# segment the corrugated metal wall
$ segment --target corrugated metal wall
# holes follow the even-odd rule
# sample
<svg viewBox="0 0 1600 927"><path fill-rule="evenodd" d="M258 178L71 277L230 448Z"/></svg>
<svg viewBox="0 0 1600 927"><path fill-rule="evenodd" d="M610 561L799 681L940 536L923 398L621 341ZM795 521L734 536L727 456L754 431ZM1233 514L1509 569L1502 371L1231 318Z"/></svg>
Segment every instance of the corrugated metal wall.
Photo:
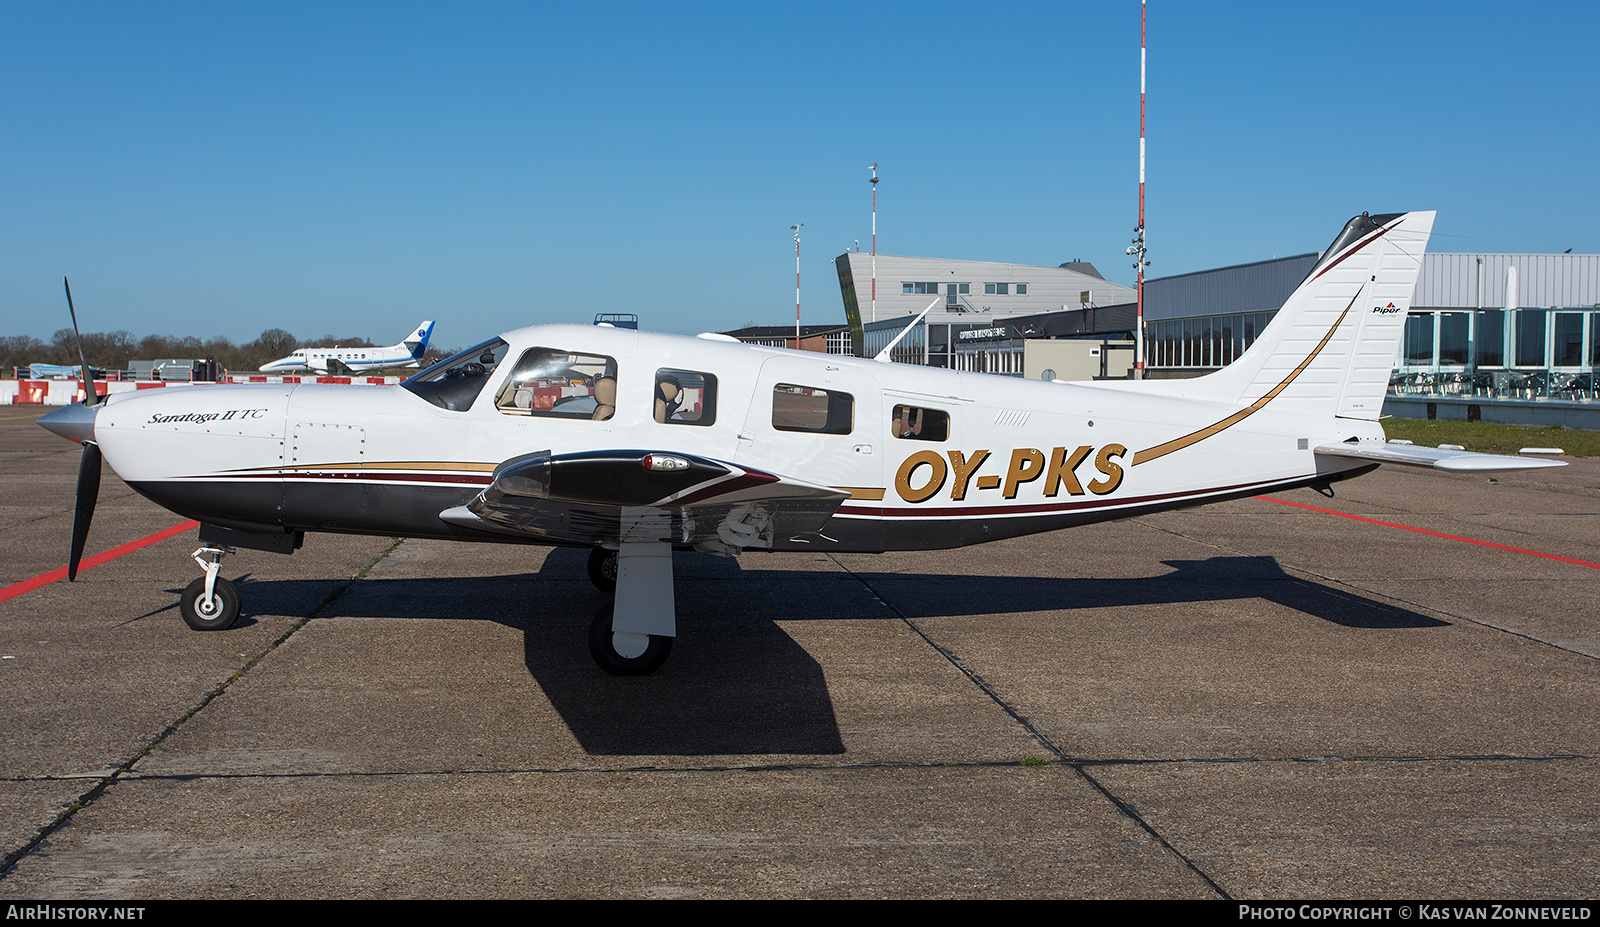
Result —
<svg viewBox="0 0 1600 927"><path fill-rule="evenodd" d="M1430 253L1425 255L1413 304L1417 308L1505 308L1506 268L1517 267L1517 307L1539 308L1593 306L1600 303L1600 255L1582 254L1514 254ZM1480 275L1482 283L1482 298L1479 302Z"/></svg>
<svg viewBox="0 0 1600 927"><path fill-rule="evenodd" d="M1311 270L1319 255L1310 253L1290 257L1150 280L1145 284L1145 317L1147 321L1262 311L1278 309Z"/></svg>
<svg viewBox="0 0 1600 927"><path fill-rule="evenodd" d="M1481 254L1427 253L1424 257L1413 301L1414 308L1504 308L1507 267L1517 267L1518 308L1586 307L1600 305L1600 254ZM1145 316L1148 321L1278 309L1311 269L1319 255L1315 253L1146 281ZM1478 302L1481 258L1482 302Z"/></svg>
<svg viewBox="0 0 1600 927"><path fill-rule="evenodd" d="M1521 254L1429 253L1425 254L1412 306L1416 308L1503 308L1507 267L1517 267L1519 308L1600 307L1600 254ZM994 317L1058 309L1062 304L1076 309L1077 288L1094 286L1098 297L1106 290L1102 307L1122 301L1118 297L1131 291L1060 269L878 255L879 319L919 312L933 297L928 295L904 296L899 292L902 280L971 281L976 292L969 298L976 304L991 306ZM1311 270L1320 255L1312 253L1146 281L1145 319L1151 321L1277 310ZM1008 278L1031 283L1028 297L983 296L983 281ZM869 257L852 252L845 257L855 275L857 295L864 315L868 312L861 268ZM975 320L971 313L942 314L942 306L930 313L929 322L964 323ZM1106 330L1103 320L1094 328Z"/></svg>

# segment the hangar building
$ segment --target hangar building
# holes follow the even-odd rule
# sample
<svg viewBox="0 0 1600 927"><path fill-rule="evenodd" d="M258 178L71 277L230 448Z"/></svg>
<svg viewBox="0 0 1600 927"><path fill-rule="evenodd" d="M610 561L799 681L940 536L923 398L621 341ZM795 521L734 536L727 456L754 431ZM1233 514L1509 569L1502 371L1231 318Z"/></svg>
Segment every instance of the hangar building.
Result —
<svg viewBox="0 0 1600 927"><path fill-rule="evenodd" d="M1425 254L1386 409L1401 416L1476 418L1600 428L1600 381L1600 254L1431 253ZM867 356L874 354L934 298L943 300L894 350L894 360L1022 377L1028 368L1053 374L1056 365L1027 364L1028 344L1046 339L1094 339L1106 345L1131 341L1135 324L1134 289L1105 281L1090 265L1072 261L1057 268L878 255L877 322L863 315ZM1312 253L1148 280L1145 287L1146 363L1151 378L1197 376L1228 364L1247 348L1313 266L1320 253ZM836 259L846 311L870 312L864 299L866 254L848 253ZM1106 376L1122 376L1122 368L1113 367Z"/></svg>

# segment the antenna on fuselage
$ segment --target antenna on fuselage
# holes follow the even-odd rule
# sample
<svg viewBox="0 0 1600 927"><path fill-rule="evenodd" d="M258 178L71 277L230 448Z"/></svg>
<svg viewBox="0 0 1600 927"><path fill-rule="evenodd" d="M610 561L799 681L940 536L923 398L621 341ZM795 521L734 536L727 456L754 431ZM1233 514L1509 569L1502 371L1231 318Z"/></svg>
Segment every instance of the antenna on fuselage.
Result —
<svg viewBox="0 0 1600 927"><path fill-rule="evenodd" d="M891 351L917 323L921 321L926 315L940 301L937 297L919 314L883 349L874 357L875 361L888 363L892 362L889 356Z"/></svg>

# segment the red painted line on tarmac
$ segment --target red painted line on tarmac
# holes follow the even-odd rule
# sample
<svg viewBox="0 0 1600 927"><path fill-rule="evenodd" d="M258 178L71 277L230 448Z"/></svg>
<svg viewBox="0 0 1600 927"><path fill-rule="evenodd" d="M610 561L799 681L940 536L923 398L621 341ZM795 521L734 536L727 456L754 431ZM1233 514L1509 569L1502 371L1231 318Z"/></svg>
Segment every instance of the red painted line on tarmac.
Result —
<svg viewBox="0 0 1600 927"><path fill-rule="evenodd" d="M1600 563L1567 557L1434 531L1360 516L1262 495L1254 498L1373 524L1389 527L1435 537L1512 552L1520 553L1600 570Z"/></svg>
<svg viewBox="0 0 1600 927"><path fill-rule="evenodd" d="M195 528L200 524L196 521L191 520L80 561L79 572L147 547ZM0 603L67 577L67 568L63 566L30 579L19 582L0 590Z"/></svg>

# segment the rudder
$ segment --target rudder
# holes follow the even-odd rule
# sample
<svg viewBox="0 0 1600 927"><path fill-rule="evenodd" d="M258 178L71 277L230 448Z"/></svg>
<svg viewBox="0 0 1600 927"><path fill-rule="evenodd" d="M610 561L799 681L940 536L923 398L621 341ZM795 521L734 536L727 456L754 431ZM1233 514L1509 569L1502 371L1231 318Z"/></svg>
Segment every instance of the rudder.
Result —
<svg viewBox="0 0 1600 927"><path fill-rule="evenodd" d="M1352 218L1250 348L1234 363L1216 373L1194 380L1183 392L1189 396L1259 406L1270 402L1275 410L1321 417L1330 416L1376 420L1381 412L1435 213L1425 211L1371 216L1365 214Z"/></svg>

